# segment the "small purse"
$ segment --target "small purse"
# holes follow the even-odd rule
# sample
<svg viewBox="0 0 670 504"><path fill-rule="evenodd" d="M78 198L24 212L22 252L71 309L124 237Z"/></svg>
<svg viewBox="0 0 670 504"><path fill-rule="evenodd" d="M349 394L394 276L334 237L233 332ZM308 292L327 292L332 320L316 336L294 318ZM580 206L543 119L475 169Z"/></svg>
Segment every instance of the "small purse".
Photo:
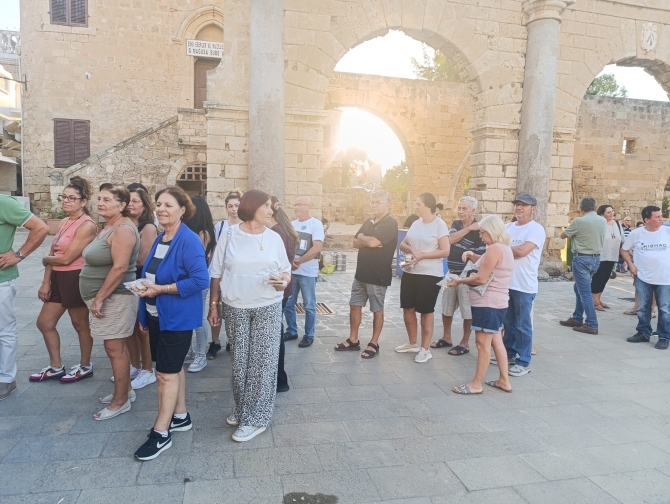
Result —
<svg viewBox="0 0 670 504"><path fill-rule="evenodd" d="M466 278L478 273L478 269L475 264L468 260L461 274L460 273L460 278ZM492 272L485 284L474 286L469 285L470 288L474 290L479 294L483 296L494 277Z"/></svg>

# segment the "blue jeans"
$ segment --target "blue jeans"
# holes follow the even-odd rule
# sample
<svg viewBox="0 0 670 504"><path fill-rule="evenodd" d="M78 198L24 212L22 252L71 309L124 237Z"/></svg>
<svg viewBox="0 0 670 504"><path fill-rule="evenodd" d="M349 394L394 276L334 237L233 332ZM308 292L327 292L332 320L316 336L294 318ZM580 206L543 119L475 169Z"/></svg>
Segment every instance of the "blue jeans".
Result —
<svg viewBox="0 0 670 504"><path fill-rule="evenodd" d="M670 339L670 285L655 285L649 284L635 277L634 284L639 303L637 312L638 322L636 330L649 339L652 334L651 318L652 296L655 294L658 311L658 328L659 339Z"/></svg>
<svg viewBox="0 0 670 504"><path fill-rule="evenodd" d="M316 277L311 277L293 274L293 289L292 294L287 301L284 313L286 318L288 334L298 334L295 306L299 295L302 291L302 297L306 312L305 325L305 337L313 339L316 319Z"/></svg>
<svg viewBox="0 0 670 504"><path fill-rule="evenodd" d="M572 271L574 278L574 289L576 296L576 303L575 310L572 317L577 323L584 323L591 328L598 329L598 323L597 319L591 291L591 284L592 278L600 266L600 258L597 256L580 256L574 255L572 263ZM584 322L584 315L587 317Z"/></svg>
<svg viewBox="0 0 670 504"><path fill-rule="evenodd" d="M533 330L531 314L533 302L536 294L527 293L510 289L508 309L504 321L505 334L504 332L503 342L510 359L515 359L518 353L519 357L516 362L525 367L530 366L532 346L532 336Z"/></svg>

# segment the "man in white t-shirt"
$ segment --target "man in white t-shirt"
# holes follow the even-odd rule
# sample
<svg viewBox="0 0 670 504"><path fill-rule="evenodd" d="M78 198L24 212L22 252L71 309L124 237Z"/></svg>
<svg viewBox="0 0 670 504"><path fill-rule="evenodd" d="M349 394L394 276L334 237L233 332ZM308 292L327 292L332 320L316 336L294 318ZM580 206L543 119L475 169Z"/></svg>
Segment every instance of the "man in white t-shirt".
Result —
<svg viewBox="0 0 670 504"><path fill-rule="evenodd" d="M287 323L287 330L284 336L284 341L298 339L298 332L295 307L298 297L301 292L306 315L304 336L298 346L304 348L310 346L314 340L314 332L316 320L316 282L319 270L318 265L318 259L322 249L325 238L323 224L317 219L310 216L311 202L308 197L297 197L295 204L296 219L292 223L299 236L293 268L292 276L293 280L293 291L286 304L284 313Z"/></svg>
<svg viewBox="0 0 670 504"><path fill-rule="evenodd" d="M625 241L621 253L629 268L630 272L634 279L635 288L639 303L637 312L638 322L635 335L626 339L631 343L649 342L652 334L651 319L652 300L655 295L658 312L658 329L659 339L655 346L656 349L667 349L669 345L670 331L670 227L664 226L661 209L656 206L647 206L642 211L644 226L633 230ZM632 262L631 251L636 262Z"/></svg>
<svg viewBox="0 0 670 504"><path fill-rule="evenodd" d="M509 289L509 301L507 313L504 320L505 331L503 341L507 351L510 366L509 375L519 377L529 373L530 369L533 330L532 317L532 308L534 299L538 291L538 271L546 236L545 228L533 220L533 214L537 208L537 199L528 193L520 193L514 201L516 222L506 224L506 230L512 239L511 246L514 257L514 268Z"/></svg>

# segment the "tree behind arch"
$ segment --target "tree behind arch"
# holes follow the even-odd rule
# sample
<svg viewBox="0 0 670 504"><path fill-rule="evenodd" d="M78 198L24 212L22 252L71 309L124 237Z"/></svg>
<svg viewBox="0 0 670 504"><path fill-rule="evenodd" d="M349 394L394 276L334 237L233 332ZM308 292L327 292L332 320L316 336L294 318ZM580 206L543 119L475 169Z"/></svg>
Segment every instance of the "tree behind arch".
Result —
<svg viewBox="0 0 670 504"><path fill-rule="evenodd" d="M627 89L623 86L619 86L614 75L612 74L606 74L596 77L591 83L586 92L587 95L592 95L627 98L628 94Z"/></svg>
<svg viewBox="0 0 670 504"><path fill-rule="evenodd" d="M437 81L462 82L457 68L441 51L436 50L432 56L429 53L429 47L424 43L422 48L423 56L423 62L421 63L414 57L411 58L411 62L414 68L414 73L417 79Z"/></svg>

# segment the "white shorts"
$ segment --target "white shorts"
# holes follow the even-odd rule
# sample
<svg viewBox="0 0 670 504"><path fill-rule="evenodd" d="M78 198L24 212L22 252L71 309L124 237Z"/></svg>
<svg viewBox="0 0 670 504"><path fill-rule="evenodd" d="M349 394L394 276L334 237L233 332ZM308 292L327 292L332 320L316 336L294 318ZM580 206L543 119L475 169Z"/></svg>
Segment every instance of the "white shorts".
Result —
<svg viewBox="0 0 670 504"><path fill-rule="evenodd" d="M455 288L445 288L442 297L442 313L444 316L451 317L453 316L457 308L460 308L461 317L467 320L472 319L472 315L469 297L469 288L466 284L461 284Z"/></svg>

